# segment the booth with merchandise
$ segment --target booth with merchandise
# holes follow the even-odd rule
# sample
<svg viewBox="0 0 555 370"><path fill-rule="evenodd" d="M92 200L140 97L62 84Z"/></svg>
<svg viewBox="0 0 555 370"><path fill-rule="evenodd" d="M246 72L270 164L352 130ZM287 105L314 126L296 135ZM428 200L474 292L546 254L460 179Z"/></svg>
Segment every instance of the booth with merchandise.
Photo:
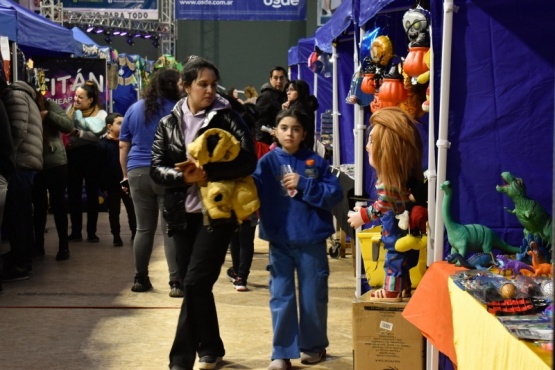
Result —
<svg viewBox="0 0 555 370"><path fill-rule="evenodd" d="M416 117L423 123L421 133L427 150L425 161L429 190L428 267L435 261L442 261L451 251L451 245L447 242L441 210L444 194L439 187L447 179L452 185L451 217L461 224L484 224L509 244L528 250L530 241L523 236L524 228L517 216L506 211L516 208L513 199L495 188L504 184L501 173L509 172L525 184L526 194L548 213L552 213L553 189L553 133L555 50L548 45L555 27L550 19L555 5L537 0L525 3L515 0L474 0L432 1L426 7L431 20L430 97L430 113ZM344 174L343 168L353 168L351 202L356 203L360 199L373 198L374 173L364 156L365 131L372 108L363 99L348 101L360 69L364 70L364 39L377 30L376 35L387 35L392 42L395 55L407 59L409 42L402 23L403 14L419 4L403 1L374 1L354 0L342 2L328 22L318 29L314 37L314 52L329 54L333 67L330 84L331 90L320 90L320 75L314 89L322 110L331 109L333 120L333 151L332 166ZM476 362L502 368L551 368L551 353L540 347L521 351L521 342L502 327L495 332L503 338L492 355L479 350L490 335L482 335L487 326L467 325L477 331L474 340L460 340L470 332L462 330L469 319L460 307L446 306L429 297L442 287L442 295L455 305L468 304L470 295L451 283L450 274L430 274L428 268L408 305L409 315L403 314L410 322L422 312L441 312L452 320L452 328L442 327L430 332L414 322L431 344L450 342L448 347L437 346L459 368L473 368ZM313 77L305 71L311 61L299 58L300 40L290 59L291 75L310 81ZM430 345L427 352L426 369L437 369L442 358ZM472 310L481 317L472 323L498 321L476 300L477 308ZM336 214L340 225L347 216L346 211L353 207L349 204ZM360 295L361 266L357 265L357 295ZM521 354L518 360L503 354L512 350ZM512 359L512 363L500 359L504 356ZM471 350L475 362L468 361ZM545 247L550 251L550 240ZM430 311L429 306L439 305Z"/></svg>

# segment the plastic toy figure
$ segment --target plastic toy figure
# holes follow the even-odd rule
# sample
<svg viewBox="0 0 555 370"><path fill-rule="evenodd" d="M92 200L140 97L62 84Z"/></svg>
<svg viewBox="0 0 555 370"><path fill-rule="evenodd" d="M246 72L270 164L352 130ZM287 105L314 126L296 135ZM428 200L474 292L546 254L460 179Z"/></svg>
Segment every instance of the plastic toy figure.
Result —
<svg viewBox="0 0 555 370"><path fill-rule="evenodd" d="M500 175L506 184L501 186L496 186L497 191L505 194L511 198L515 204L515 208L511 210L505 207L507 212L515 215L524 228L525 238L528 234L539 235L550 247L552 243L552 218L539 203L527 197L526 192L526 186L521 178L516 178L509 172L504 172Z"/></svg>
<svg viewBox="0 0 555 370"><path fill-rule="evenodd" d="M467 253L472 252L483 252L492 254L492 260L496 260L492 253L494 249L498 249L506 253L513 254L520 252L520 248L511 246L504 241L488 227L478 224L471 224L463 225L454 221L451 216L450 212L450 208L452 193L451 185L449 181L445 181L440 187L445 193L442 206L442 213L448 237L448 240L451 246L451 254L460 253L465 258Z"/></svg>

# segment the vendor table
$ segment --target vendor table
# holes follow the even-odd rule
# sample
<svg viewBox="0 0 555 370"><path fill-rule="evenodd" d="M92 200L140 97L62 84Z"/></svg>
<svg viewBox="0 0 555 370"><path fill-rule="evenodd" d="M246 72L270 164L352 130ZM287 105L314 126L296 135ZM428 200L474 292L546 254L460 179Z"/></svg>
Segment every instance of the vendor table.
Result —
<svg viewBox="0 0 555 370"><path fill-rule="evenodd" d="M463 269L446 262L434 262L428 269L402 314L404 318L416 326L429 341L441 352L450 358L459 370L494 369L511 370L547 370L552 368L552 353L542 349L527 341L522 341L510 334L494 315L487 312L485 306L457 286L449 276Z"/></svg>

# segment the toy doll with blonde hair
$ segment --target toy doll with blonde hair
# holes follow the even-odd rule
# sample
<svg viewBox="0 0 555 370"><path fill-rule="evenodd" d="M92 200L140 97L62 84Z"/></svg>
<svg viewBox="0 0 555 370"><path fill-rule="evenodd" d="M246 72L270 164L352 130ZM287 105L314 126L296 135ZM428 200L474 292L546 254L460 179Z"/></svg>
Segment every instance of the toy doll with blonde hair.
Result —
<svg viewBox="0 0 555 370"><path fill-rule="evenodd" d="M355 212L350 215L348 222L352 227L357 228L366 223L380 219L382 223L382 241L386 250L386 255L384 264L385 276L383 288L371 292L371 300L401 301L403 296L410 297L411 287L409 269L417 265L419 250L410 250L402 253L394 248L398 239L407 235L409 231L401 229L398 225L395 216L401 214L407 209L410 213L418 213L425 212L427 194L422 167L423 151L422 142L415 121L404 111L398 107L382 108L370 117L371 126L366 147L370 165L375 169L377 177L376 186L376 192L377 200L367 207L354 207Z"/></svg>

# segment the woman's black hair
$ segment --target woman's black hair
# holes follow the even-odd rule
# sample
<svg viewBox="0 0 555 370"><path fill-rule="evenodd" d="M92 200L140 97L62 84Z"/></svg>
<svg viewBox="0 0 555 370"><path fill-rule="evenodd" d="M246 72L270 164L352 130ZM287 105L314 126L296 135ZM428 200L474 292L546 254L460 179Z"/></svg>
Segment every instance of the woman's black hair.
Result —
<svg viewBox="0 0 555 370"><path fill-rule="evenodd" d="M185 63L183 68L182 75L182 79L185 86L191 86L193 82L198 78L199 72L203 69L211 69L215 74L216 80L220 80L220 74L218 69L215 64L201 57L195 56L190 56Z"/></svg>
<svg viewBox="0 0 555 370"><path fill-rule="evenodd" d="M179 100L180 94L178 84L180 76L179 71L171 68L161 68L156 71L152 77L149 84L143 93L143 97L145 100L145 121L147 122L154 116L161 106L160 98L163 98L176 101Z"/></svg>
<svg viewBox="0 0 555 370"><path fill-rule="evenodd" d="M87 97L92 100L91 107L97 107L100 109L102 108L102 104L100 98L100 91L98 86L97 83L91 80L88 80L83 84L78 87L82 89L86 92Z"/></svg>

